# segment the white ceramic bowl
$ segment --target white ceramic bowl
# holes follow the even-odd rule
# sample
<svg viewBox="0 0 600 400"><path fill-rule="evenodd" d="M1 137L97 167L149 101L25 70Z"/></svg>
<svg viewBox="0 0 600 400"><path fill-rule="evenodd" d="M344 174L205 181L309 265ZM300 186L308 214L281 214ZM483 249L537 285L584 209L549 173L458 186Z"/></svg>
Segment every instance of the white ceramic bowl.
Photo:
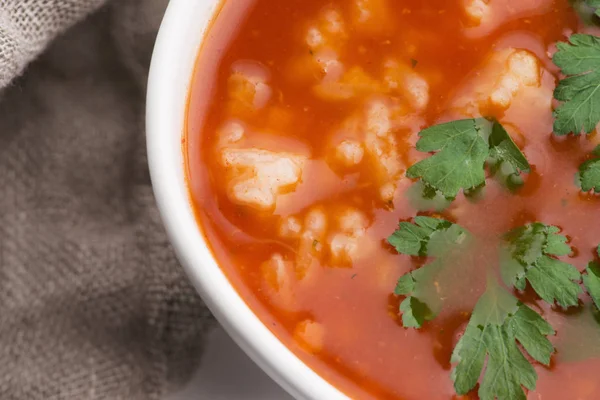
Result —
<svg viewBox="0 0 600 400"><path fill-rule="evenodd" d="M195 64L200 47L212 20L220 9L221 0L171 0L161 26L155 47L150 72L147 97L147 141L149 164L156 199L168 234L178 256L193 283L212 312L235 341L254 361L295 398L304 399L334 400L347 398L303 363L266 328L238 294L215 261L196 222L190 203L184 172L184 159L181 141L184 130L187 102ZM238 0L224 0L234 2Z"/></svg>

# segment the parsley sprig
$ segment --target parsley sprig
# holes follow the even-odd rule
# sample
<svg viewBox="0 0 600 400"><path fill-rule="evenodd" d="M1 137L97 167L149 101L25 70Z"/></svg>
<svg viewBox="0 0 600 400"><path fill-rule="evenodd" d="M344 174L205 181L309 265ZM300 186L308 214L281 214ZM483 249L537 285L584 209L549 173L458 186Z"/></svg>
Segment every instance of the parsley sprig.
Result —
<svg viewBox="0 0 600 400"><path fill-rule="evenodd" d="M583 133L591 133L600 121L600 75L600 38L585 34L572 34L569 39L569 43L561 42L557 44L558 50L553 57L553 61L567 77L561 80L554 91L554 97L563 103L555 110L554 132L558 135L566 135L570 133L577 135Z"/></svg>
<svg viewBox="0 0 600 400"><path fill-rule="evenodd" d="M451 375L456 392L460 395L468 394L479 383L478 396L483 400L526 400L526 389L535 390L537 378L534 362L548 366L555 349L547 337L556 333L542 316L505 289L490 273L485 291L473 309L468 325L453 351L451 361L454 365ZM477 118L453 121L432 126L420 132L416 150L432 154L407 170L407 177L419 180L418 189L428 208L442 208L462 191L468 196L486 185L486 175L498 178L511 189L523 183L523 173L531 171L527 159L501 124L495 120ZM535 222L513 229L500 238L500 274L505 285L523 292L529 286L546 303L563 307L581 307L580 298L585 289L595 305L589 305L596 315L600 315L600 245L597 250L599 259L591 262L583 273L561 258L573 252L566 238L556 226ZM401 276L393 293L404 298L399 307L404 327L419 328L439 314L446 300L439 291L444 272L457 266L455 254L467 251L474 238L467 230L446 220L420 216L409 222L401 222L399 228L387 240L401 254L429 258L422 266ZM553 95L560 103L554 112L554 133L559 136L588 134L594 131L600 120L600 38L585 34L573 34L567 43L558 43L553 60L565 76L557 85ZM583 191L600 193L600 145L589 159L580 166L576 181ZM589 23L600 23L600 0L573 0L579 12L585 11Z"/></svg>
<svg viewBox="0 0 600 400"><path fill-rule="evenodd" d="M555 333L551 326L537 313L519 301L505 290L492 278L488 280L487 289L476 305L466 330L454 349L451 361L457 364L451 375L456 391L459 395L465 395L476 386L485 364L485 370L478 393L482 400L506 399L517 400L525 400L526 396L523 387L532 390L536 387L537 375L532 365L523 354L517 345L517 341L533 359L547 366L554 349L547 336Z"/></svg>
<svg viewBox="0 0 600 400"><path fill-rule="evenodd" d="M529 172L530 166L523 154L500 123L482 118L452 121L427 128L419 133L420 139L415 147L422 152L437 152L407 169L407 177L421 179L428 187L440 192L447 199L454 199L461 189L468 193L485 185L486 174L485 165L490 165L492 173L503 172L507 186L513 186L521 181L520 172Z"/></svg>
<svg viewBox="0 0 600 400"><path fill-rule="evenodd" d="M600 21L600 0L571 0L570 2L582 21L583 21L585 25L597 25Z"/></svg>
<svg viewBox="0 0 600 400"><path fill-rule="evenodd" d="M594 9L594 12L596 16L600 17L600 0L585 0L585 3L590 7Z"/></svg>
<svg viewBox="0 0 600 400"><path fill-rule="evenodd" d="M600 193L600 144L593 152L594 157L586 161L580 165L579 170L576 176L576 181L583 192L593 191L596 193Z"/></svg>
<svg viewBox="0 0 600 400"><path fill-rule="evenodd" d="M556 333L540 314L521 302L498 283L490 272L485 292L476 303L464 333L454 349L450 360L455 366L451 374L457 394L465 395L479 383L478 395L483 400L526 400L525 389L535 390L537 375L530 359L547 366L555 349L547 337ZM591 262L583 276L574 266L557 258L573 252L558 227L536 222L512 230L501 237L500 259L501 275L507 285L524 291L527 281L540 297L549 304L556 303L563 307L578 306L581 292L581 279L598 308L600 308L600 262ZM443 219L419 216L412 222L400 222L399 227L387 240L402 255L433 257L432 261L404 275L399 279L394 294L405 297L399 308L404 328L421 328L426 321L434 319L442 309L443 299L439 292L440 275L445 269L457 267L457 260L452 258L453 254L468 251L473 239L471 233L458 225ZM600 245L597 252L600 258Z"/></svg>
<svg viewBox="0 0 600 400"><path fill-rule="evenodd" d="M571 253L571 248L566 243L568 238L558 233L560 228L539 223L532 223L513 230L504 236L504 245L501 257L501 273L506 284L523 291L528 281L537 294L545 301L551 304L556 302L563 307L576 306L578 302L578 296L581 292L581 288L578 283L582 278L579 272L574 266L555 258Z"/></svg>
<svg viewBox="0 0 600 400"><path fill-rule="evenodd" d="M593 261L588 264L585 272L582 276L584 285L588 293L592 299L597 308L600 309L600 261ZM600 244L597 249L597 254L600 259Z"/></svg>
<svg viewBox="0 0 600 400"><path fill-rule="evenodd" d="M589 7L593 9L596 16L600 17L600 0L585 0L585 2L587 5Z"/></svg>
<svg viewBox="0 0 600 400"><path fill-rule="evenodd" d="M426 321L433 319L438 314L442 307L442 300L438 292L439 284L439 276L452 260L451 253L464 249L468 244L471 235L463 228L446 220L421 216L414 218L414 223L400 222L399 228L389 237L388 241L400 254L435 257L433 261L412 272L407 273L399 279L394 293L399 296L407 296L400 305L403 326L418 328Z"/></svg>

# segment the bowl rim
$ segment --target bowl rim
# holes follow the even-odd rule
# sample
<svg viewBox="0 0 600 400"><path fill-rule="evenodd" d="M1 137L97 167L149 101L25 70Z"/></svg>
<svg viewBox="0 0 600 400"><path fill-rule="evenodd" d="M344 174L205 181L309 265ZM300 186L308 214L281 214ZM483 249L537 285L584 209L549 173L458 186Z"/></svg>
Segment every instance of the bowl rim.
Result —
<svg viewBox="0 0 600 400"><path fill-rule="evenodd" d="M162 21L153 52L148 81L146 105L146 135L148 160L152 184L159 211L169 239L181 264L208 307L233 340L245 351L248 356L282 387L295 398L306 399L349 400L346 396L307 366L270 331L244 301L221 270L208 246L194 215L187 187L182 142L189 95L197 57L213 20L218 14L224 0L171 0Z"/></svg>

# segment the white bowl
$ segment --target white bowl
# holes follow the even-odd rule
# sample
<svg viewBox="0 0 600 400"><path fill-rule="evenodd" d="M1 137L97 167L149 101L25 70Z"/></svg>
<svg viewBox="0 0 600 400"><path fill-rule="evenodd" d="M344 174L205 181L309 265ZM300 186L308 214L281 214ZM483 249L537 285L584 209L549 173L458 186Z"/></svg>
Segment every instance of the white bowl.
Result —
<svg viewBox="0 0 600 400"><path fill-rule="evenodd" d="M313 371L280 342L270 330L266 328L238 294L216 262L196 222L191 205L185 179L182 140L188 97L197 56L212 19L220 9L221 0L171 0L160 29L153 55L148 85L146 118L148 158L154 191L168 235L183 266L208 307L239 346L269 375L293 396L299 399L321 399L332 400L348 398Z"/></svg>

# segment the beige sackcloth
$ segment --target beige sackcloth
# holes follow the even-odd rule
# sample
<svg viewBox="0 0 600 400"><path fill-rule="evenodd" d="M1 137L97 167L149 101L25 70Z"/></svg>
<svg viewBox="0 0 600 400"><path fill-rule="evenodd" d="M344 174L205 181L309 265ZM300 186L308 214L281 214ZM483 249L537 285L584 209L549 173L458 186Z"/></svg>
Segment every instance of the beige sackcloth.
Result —
<svg viewBox="0 0 600 400"><path fill-rule="evenodd" d="M113 400L157 399L187 379L199 362L208 329L215 323L186 279L168 243L155 206L146 163L143 117L146 80L153 42L168 0L0 0L0 400L108 399Z"/></svg>

